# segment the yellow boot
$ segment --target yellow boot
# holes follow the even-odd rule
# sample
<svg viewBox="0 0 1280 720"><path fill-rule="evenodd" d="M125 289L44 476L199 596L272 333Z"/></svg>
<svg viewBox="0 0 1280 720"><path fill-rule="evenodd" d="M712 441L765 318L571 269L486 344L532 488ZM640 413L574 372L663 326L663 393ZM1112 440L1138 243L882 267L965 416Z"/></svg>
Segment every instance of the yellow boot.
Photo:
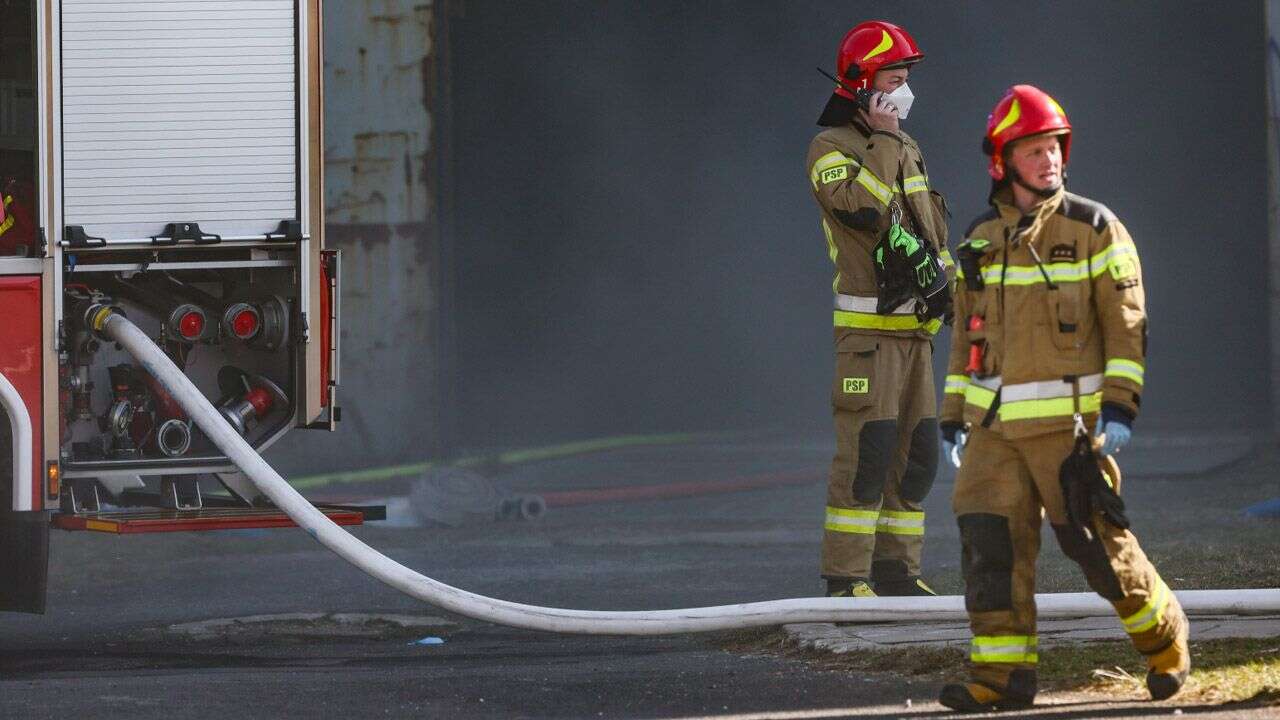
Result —
<svg viewBox="0 0 1280 720"><path fill-rule="evenodd" d="M877 597L877 593L874 592L866 578L852 578L850 579L828 580L827 597Z"/></svg>
<svg viewBox="0 0 1280 720"><path fill-rule="evenodd" d="M1182 632L1166 649L1147 657L1149 670L1146 679L1148 690L1153 700L1164 700L1178 693L1186 682L1190 669L1190 656L1186 633Z"/></svg>
<svg viewBox="0 0 1280 720"><path fill-rule="evenodd" d="M949 684L943 687L939 697L939 702L946 707L961 712L987 712L995 710L1005 710L1024 709L1033 706L1036 690L1036 675L1034 670L1019 669L1011 672L1007 685L1002 689L997 689L985 684L974 682Z"/></svg>

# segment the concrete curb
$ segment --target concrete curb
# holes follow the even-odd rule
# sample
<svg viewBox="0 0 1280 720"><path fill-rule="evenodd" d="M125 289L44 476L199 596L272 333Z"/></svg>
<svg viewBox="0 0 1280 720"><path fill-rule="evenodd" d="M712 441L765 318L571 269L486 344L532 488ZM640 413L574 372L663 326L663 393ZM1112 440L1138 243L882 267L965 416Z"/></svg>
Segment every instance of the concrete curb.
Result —
<svg viewBox="0 0 1280 720"><path fill-rule="evenodd" d="M782 626L790 642L801 648L840 654L863 650L903 650L944 647L967 648L971 637L967 623L878 623L856 624L807 623ZM1125 640L1127 636L1117 621L1105 618L1083 618L1077 619L1041 620L1038 624L1039 642L1041 647L1100 641ZM1280 638L1280 616L1196 616L1192 618L1191 640L1234 638Z"/></svg>

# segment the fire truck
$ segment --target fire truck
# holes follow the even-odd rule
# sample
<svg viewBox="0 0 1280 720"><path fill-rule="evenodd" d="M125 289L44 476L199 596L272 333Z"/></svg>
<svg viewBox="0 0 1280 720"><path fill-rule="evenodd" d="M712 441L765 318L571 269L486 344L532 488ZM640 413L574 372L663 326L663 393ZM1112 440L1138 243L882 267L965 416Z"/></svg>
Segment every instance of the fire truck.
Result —
<svg viewBox="0 0 1280 720"><path fill-rule="evenodd" d="M96 313L109 306L140 327L214 404L225 420L259 452L294 428L333 430L337 421L340 254L324 247L320 0L0 0L0 186L5 196L0 228L0 369L11 399L0 423L0 611L43 612L51 530L133 533L288 525L134 358L93 331ZM357 524L366 517L356 508L325 507L324 512L340 523Z"/></svg>

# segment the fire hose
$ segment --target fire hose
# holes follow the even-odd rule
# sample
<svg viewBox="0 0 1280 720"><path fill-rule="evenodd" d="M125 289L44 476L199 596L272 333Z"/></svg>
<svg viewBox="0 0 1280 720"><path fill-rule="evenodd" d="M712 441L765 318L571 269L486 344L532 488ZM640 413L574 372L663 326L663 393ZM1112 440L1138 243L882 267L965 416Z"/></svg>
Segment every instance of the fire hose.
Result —
<svg viewBox="0 0 1280 720"><path fill-rule="evenodd" d="M697 608L648 611L593 611L535 606L486 597L441 583L395 562L336 525L293 488L254 450L146 334L120 314L102 306L93 319L94 330L124 347L168 391L206 435L274 504L317 541L370 576L410 596L462 616L519 628L564 633L618 635L661 635L816 622L954 621L966 619L962 597L802 598ZM1263 614L1280 612L1280 589L1180 591L1179 598L1188 612L1203 614ZM1091 593L1037 594L1040 617L1103 617L1115 615L1111 604Z"/></svg>

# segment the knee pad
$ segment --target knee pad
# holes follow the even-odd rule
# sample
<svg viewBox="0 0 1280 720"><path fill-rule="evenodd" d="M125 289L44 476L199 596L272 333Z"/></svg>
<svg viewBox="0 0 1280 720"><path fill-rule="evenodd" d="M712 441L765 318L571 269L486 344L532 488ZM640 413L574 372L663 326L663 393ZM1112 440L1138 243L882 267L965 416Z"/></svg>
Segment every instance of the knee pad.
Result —
<svg viewBox="0 0 1280 720"><path fill-rule="evenodd" d="M897 419L870 421L864 424L859 435L859 446L856 472L852 484L852 494L859 503L871 503L879 501L882 497L897 440Z"/></svg>
<svg viewBox="0 0 1280 720"><path fill-rule="evenodd" d="M899 494L902 499L918 504L927 496L933 485L937 471L939 448L939 432L937 418L923 418L916 424L911 436L907 464L902 480Z"/></svg>
<svg viewBox="0 0 1280 720"><path fill-rule="evenodd" d="M1002 516L986 513L961 514L958 518L962 547L962 571L966 584L965 603L967 611L976 612L1013 609L1012 592L1013 549L1008 519Z"/></svg>
<svg viewBox="0 0 1280 720"><path fill-rule="evenodd" d="M1066 556L1080 566L1091 589L1107 600L1116 601L1125 597L1119 581L1111 565L1104 546L1100 539L1095 538L1092 542L1087 542L1069 525L1052 525L1059 545Z"/></svg>

